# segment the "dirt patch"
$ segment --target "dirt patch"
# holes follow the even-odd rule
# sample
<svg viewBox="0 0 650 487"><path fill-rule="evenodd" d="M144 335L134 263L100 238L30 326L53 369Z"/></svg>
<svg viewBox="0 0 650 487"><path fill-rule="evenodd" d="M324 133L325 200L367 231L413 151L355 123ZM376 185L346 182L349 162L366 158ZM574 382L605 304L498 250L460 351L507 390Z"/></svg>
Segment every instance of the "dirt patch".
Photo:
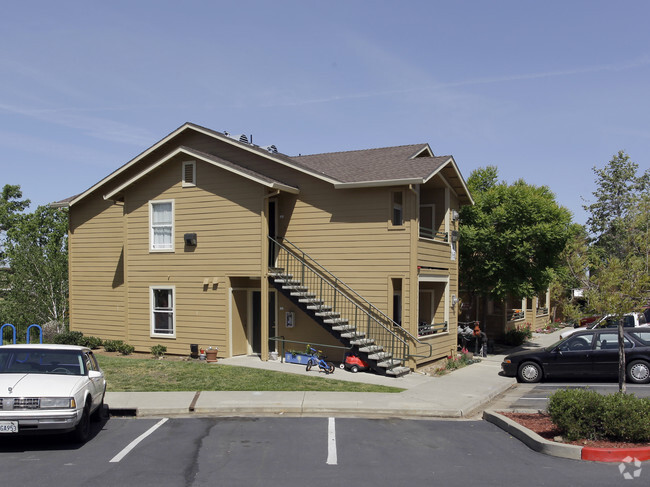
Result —
<svg viewBox="0 0 650 487"><path fill-rule="evenodd" d="M547 440L576 445L600 448L627 448L650 447L650 443L638 443L622 442L602 440L587 440L567 441L561 438L561 433L551 420L550 416L546 413L520 413L500 412L498 413L509 418L537 434Z"/></svg>

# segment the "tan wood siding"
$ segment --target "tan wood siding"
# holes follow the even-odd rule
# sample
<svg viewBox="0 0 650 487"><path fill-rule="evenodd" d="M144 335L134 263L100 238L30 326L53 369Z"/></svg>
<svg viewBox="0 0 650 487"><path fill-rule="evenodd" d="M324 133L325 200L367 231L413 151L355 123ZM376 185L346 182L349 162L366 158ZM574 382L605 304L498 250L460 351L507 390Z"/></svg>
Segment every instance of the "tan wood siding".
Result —
<svg viewBox="0 0 650 487"><path fill-rule="evenodd" d="M69 243L70 318L70 329L80 331L87 335L113 339L123 338L125 331L125 292L123 276L123 208L119 205L113 205L97 195L88 199L70 214Z"/></svg>
<svg viewBox="0 0 650 487"><path fill-rule="evenodd" d="M129 314L128 319L130 326L129 342L141 349L147 349L155 343L164 343L172 353L188 353L190 343L218 347L222 356L229 355L229 310L226 276L260 276L262 245L260 216L265 188L246 179L202 162L197 162L197 186L182 188L180 179L183 156L168 162L152 175L144 178L134 189L127 191L125 196L128 219ZM175 285L176 301L176 334L174 339L150 336L150 286L160 286ZM153 200L174 200L174 252L149 252L149 203ZM186 248L183 239L184 233L197 233L197 247ZM222 280L217 286L213 284L215 278ZM206 286L203 284L206 279L213 283Z"/></svg>

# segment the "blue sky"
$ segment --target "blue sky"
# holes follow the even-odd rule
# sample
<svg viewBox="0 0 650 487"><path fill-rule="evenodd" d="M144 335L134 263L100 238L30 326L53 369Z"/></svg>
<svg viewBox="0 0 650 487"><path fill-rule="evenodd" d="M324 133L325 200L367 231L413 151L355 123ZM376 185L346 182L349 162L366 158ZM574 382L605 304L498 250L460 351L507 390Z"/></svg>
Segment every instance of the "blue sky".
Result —
<svg viewBox="0 0 650 487"><path fill-rule="evenodd" d="M36 206L80 193L188 120L216 130L253 135L256 145L274 144L288 156L428 142L436 155L453 155L466 179L475 168L496 164L502 179L550 186L560 204L570 209L579 223L586 221L581 207L595 189L594 166L602 167L622 148L644 170L649 167L650 141L650 1L408 1L309 1L110 1L23 1L4 5L0 25L3 41L0 56L0 145L3 155L1 184L19 184Z"/></svg>

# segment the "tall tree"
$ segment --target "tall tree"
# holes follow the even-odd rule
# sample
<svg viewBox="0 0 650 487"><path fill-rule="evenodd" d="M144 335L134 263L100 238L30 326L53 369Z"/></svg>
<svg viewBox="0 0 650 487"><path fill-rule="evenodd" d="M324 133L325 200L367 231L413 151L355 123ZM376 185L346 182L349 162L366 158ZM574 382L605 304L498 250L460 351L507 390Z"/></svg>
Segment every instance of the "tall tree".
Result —
<svg viewBox="0 0 650 487"><path fill-rule="evenodd" d="M592 235L595 245L603 251L603 255L623 258L626 251L623 241L630 225L629 218L634 211L642 195L650 189L650 169L641 175L637 174L638 164L634 163L626 153L620 150L603 169L593 168L596 178L597 189L592 193L595 199L593 203L583 206L589 215L587 222L588 227Z"/></svg>
<svg viewBox="0 0 650 487"><path fill-rule="evenodd" d="M625 375L626 369L623 336L623 314L633 311L637 311L650 304L650 195L650 170L638 175L638 167L623 151L619 151L603 169L593 168L596 175L597 190L593 194L596 198L596 202L584 207L589 214L588 224L594 240L590 254L590 275L586 293L594 310L603 314L611 314L619 317L619 389L625 392Z"/></svg>
<svg viewBox="0 0 650 487"><path fill-rule="evenodd" d="M476 205L463 207L461 211L460 244L460 277L463 287L472 293L500 301L510 296L531 297L547 289L552 277L552 269L556 264L570 234L571 215L568 210L558 205L552 192L545 186L532 186L521 180L509 185L504 182L497 182L498 174L494 165L473 171L467 181Z"/></svg>
<svg viewBox="0 0 650 487"><path fill-rule="evenodd" d="M16 325L26 326L33 323L42 324L52 321L63 323L68 319L68 292L67 239L68 217L67 210L54 208L47 206L39 206L34 213L24 215L7 231L6 256L10 266L10 272L5 275L8 281L5 285L8 292L2 304L3 318Z"/></svg>

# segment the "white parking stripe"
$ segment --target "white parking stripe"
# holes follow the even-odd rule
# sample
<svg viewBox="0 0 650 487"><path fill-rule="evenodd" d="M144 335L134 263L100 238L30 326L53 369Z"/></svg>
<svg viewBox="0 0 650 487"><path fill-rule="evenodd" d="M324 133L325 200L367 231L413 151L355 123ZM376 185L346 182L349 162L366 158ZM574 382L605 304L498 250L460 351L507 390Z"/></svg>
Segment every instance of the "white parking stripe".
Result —
<svg viewBox="0 0 650 487"><path fill-rule="evenodd" d="M153 426L148 430L142 434L128 445L123 450L110 460L110 463L114 463L119 462L132 450L142 441L156 430L166 422L167 422L169 418L162 418L158 423Z"/></svg>
<svg viewBox="0 0 650 487"><path fill-rule="evenodd" d="M330 416L328 424L328 455L326 463L329 465L337 465L337 458L336 439L335 418Z"/></svg>

